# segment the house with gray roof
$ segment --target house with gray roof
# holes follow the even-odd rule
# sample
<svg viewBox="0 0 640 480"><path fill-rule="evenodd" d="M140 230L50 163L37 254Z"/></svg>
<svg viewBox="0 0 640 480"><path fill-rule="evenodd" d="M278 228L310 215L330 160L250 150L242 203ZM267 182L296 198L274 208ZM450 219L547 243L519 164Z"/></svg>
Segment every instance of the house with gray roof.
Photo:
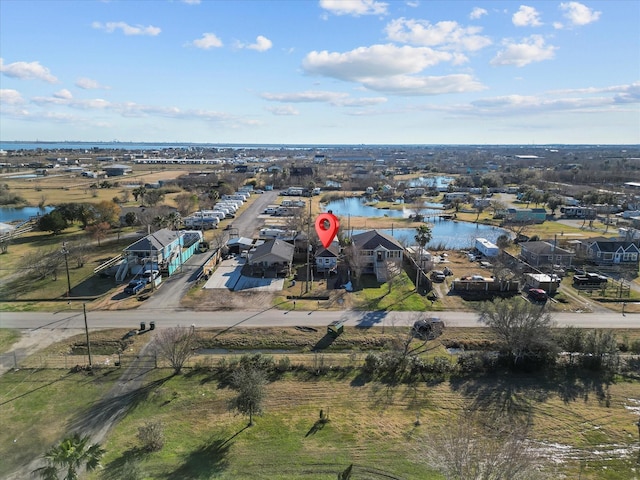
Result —
<svg viewBox="0 0 640 480"><path fill-rule="evenodd" d="M583 244L586 260L600 267L609 266L618 266L638 270L640 261L640 249L636 242L621 240L617 238L600 238L583 241Z"/></svg>
<svg viewBox="0 0 640 480"><path fill-rule="evenodd" d="M401 264L403 259L404 247L394 238L376 230L371 230L351 237L354 254L362 269L361 274L374 274L378 281L387 281L388 262Z"/></svg>
<svg viewBox="0 0 640 480"><path fill-rule="evenodd" d="M323 247L317 251L315 255L316 271L319 273L335 273L337 270L338 259L340 252L340 247L338 241L333 241L327 249Z"/></svg>
<svg viewBox="0 0 640 480"><path fill-rule="evenodd" d="M260 270L264 272L271 271L278 275L282 274L287 275L291 272L294 252L294 246L280 239L272 239L264 242L249 253L248 259L248 263L254 272Z"/></svg>
<svg viewBox="0 0 640 480"><path fill-rule="evenodd" d="M571 266L576 253L557 246L554 242L540 241L531 241L518 244L521 248L520 257L530 265L537 267L556 265Z"/></svg>

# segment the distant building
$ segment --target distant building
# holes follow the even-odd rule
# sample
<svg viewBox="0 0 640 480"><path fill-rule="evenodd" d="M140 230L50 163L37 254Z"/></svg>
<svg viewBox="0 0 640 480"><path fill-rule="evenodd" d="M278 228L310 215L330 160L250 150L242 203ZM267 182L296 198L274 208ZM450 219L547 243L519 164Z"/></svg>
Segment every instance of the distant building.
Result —
<svg viewBox="0 0 640 480"><path fill-rule="evenodd" d="M115 165L107 166L103 168L108 177L123 176L132 173L132 168L126 165L116 164Z"/></svg>
<svg viewBox="0 0 640 480"><path fill-rule="evenodd" d="M512 208L508 208L505 213L504 219L505 223L513 223L524 224L529 223L540 224L544 222L547 214L545 208L520 209Z"/></svg>

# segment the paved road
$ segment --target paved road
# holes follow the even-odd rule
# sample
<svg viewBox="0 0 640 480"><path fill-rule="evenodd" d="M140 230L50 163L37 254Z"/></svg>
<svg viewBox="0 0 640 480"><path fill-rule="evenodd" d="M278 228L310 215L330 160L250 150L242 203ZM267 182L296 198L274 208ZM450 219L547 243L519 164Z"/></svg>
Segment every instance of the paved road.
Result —
<svg viewBox="0 0 640 480"><path fill-rule="evenodd" d="M347 326L357 326L362 327L411 325L419 315L415 312L369 312L347 311L283 311L271 308L261 311L250 311L198 312L161 309L148 311L133 310L127 311L91 311L87 313L88 324L92 329L115 328L135 328L139 326L140 321L155 321L158 328L181 325L211 328L278 326L323 326L337 319L345 320ZM84 329L83 313L77 313L62 312L58 313L34 312L8 312L0 314L0 328L39 329ZM557 313L552 316L559 326L573 326L585 328L640 328L640 314L600 313ZM477 314L469 312L440 312L435 314L444 320L449 327L478 327Z"/></svg>
<svg viewBox="0 0 640 480"><path fill-rule="evenodd" d="M182 272L176 273L169 278L165 279L159 289L147 300L141 304L138 310L145 312L166 309L174 310L179 308L181 299L195 282L199 268L210 256L212 252L206 252L202 254L196 254L186 261L182 268ZM261 224L258 217L270 203L274 203L277 199L277 192L272 191L262 194L253 194L251 203L232 223L235 230L239 235L252 238Z"/></svg>

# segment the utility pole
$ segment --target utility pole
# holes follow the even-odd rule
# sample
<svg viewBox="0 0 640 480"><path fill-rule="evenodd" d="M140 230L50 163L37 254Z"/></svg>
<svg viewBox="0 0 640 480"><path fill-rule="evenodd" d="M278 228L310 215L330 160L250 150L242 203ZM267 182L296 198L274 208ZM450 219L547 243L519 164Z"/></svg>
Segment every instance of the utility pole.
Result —
<svg viewBox="0 0 640 480"><path fill-rule="evenodd" d="M307 226L307 248L306 271L306 286L305 293L308 293L310 288L309 286L310 274L310 251L311 247L310 238L311 213L312 197L309 197L309 212Z"/></svg>
<svg viewBox="0 0 640 480"><path fill-rule="evenodd" d="M91 349L90 345L88 328L86 312L86 304L83 303L83 310L84 318L85 330L87 346L89 366L91 369L92 365Z"/></svg>
<svg viewBox="0 0 640 480"><path fill-rule="evenodd" d="M68 253L69 253L66 246L66 242L63 242L62 247L62 252L64 256L65 262L66 271L67 283L68 288L67 291L67 298L69 304L70 302L70 294L71 288L69 271L68 260Z"/></svg>

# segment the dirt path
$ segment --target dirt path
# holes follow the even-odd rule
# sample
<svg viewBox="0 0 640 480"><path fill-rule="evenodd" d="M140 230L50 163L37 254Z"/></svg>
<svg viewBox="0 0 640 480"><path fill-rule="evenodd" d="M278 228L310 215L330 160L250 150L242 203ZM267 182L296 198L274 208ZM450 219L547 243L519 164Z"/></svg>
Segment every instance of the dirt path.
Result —
<svg viewBox="0 0 640 480"><path fill-rule="evenodd" d="M156 388L167 379L162 379L148 383L144 382L145 375L156 367L151 354L152 344L152 338L142 349L134 361L128 366L124 368L118 381L105 396L79 413L68 425L67 432L78 432L91 438L90 443L100 443L104 441L109 430L133 408L142 401ZM44 465L41 457L37 458L6 478L6 480L20 480L32 477L32 471ZM46 332L51 335L56 330ZM77 334L74 330L69 336Z"/></svg>

